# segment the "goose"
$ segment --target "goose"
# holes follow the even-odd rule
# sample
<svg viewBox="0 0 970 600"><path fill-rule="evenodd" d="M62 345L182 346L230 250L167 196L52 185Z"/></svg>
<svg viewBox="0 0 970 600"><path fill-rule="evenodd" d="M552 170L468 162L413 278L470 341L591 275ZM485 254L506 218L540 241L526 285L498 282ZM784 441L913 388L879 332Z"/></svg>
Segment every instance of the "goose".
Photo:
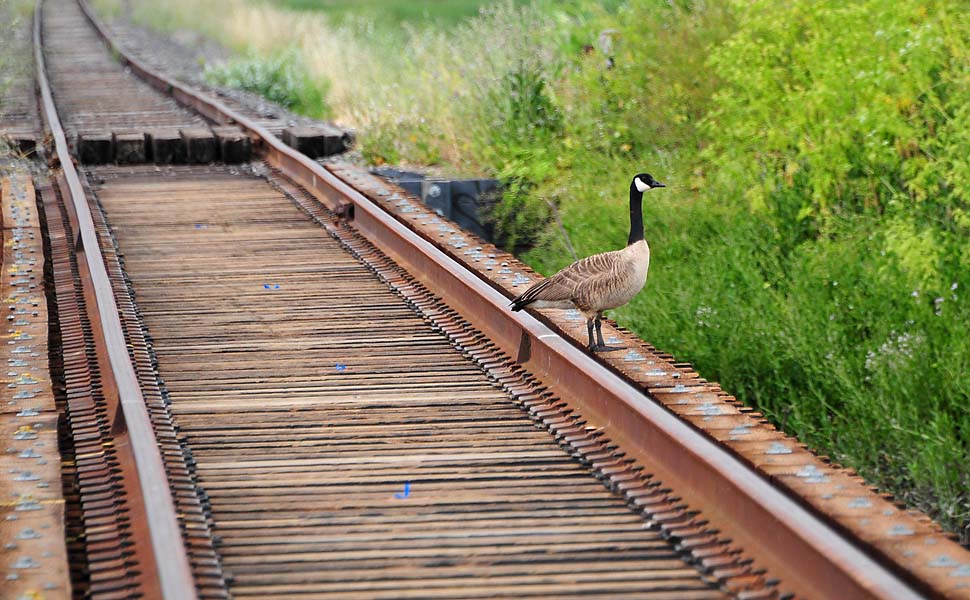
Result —
<svg viewBox="0 0 970 600"><path fill-rule="evenodd" d="M616 308L629 302L645 285L650 261L650 249L644 238L642 207L643 194L650 189L667 187L646 173L635 175L630 185L630 231L626 248L593 255L579 260L564 268L552 276L539 281L513 300L510 305L512 311L519 311L526 307L543 308L578 309L586 318L589 351L597 352L617 350L622 348L606 346L601 331L601 320L605 310ZM594 327L597 338L594 343Z"/></svg>

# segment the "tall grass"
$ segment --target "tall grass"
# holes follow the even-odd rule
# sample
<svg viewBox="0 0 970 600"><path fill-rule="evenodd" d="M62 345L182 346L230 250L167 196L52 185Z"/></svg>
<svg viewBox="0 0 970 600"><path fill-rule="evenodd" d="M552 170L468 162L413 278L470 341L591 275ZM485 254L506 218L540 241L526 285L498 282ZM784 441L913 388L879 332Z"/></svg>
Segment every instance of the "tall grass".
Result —
<svg viewBox="0 0 970 600"><path fill-rule="evenodd" d="M481 17L461 23L446 33L433 28L408 28L406 40L387 34L371 21L346 17L335 23L322 13L285 11L268 4L234 0L215 0L201 4L188 0L170 0L163 3L133 0L134 18L163 30L196 29L240 53L268 58L283 55L294 57L313 81L325 82L327 102L336 122L361 130L362 150L371 162L443 163L459 170L484 172L487 148L471 139L485 134L494 111L482 98L503 98L502 87L513 85L508 75L520 68L536 69L543 73L556 59L555 46L562 34L546 11L532 6L517 8L509 2L486 7Z"/></svg>
<svg viewBox="0 0 970 600"><path fill-rule="evenodd" d="M0 0L0 116L5 112L5 96L12 87L25 84L33 66L30 38L31 33L29 25L34 4L28 0ZM19 156L19 150L0 138L0 160ZM0 164L0 172L4 169Z"/></svg>
<svg viewBox="0 0 970 600"><path fill-rule="evenodd" d="M581 255L621 246L627 229L626 189L631 175L645 169L670 185L649 195L645 212L654 258L647 290L615 316L655 344L678 355L817 449L847 464L970 539L970 310L963 295L970 285L970 206L970 14L959 0L864 0L847 4L836 0L677 2L645 0L494 5L450 33L407 25L399 35L384 35L374 22L284 10L242 0L135 2L137 16L168 28L192 27L263 59L292 51L312 79L328 84L327 102L337 120L358 129L364 156L373 163L407 161L500 176L507 182L506 198L494 215L507 243L541 271L551 272L572 260L558 234L544 223L552 200ZM612 30L611 68L596 41Z"/></svg>
<svg viewBox="0 0 970 600"><path fill-rule="evenodd" d="M28 25L34 4L28 0L0 0L0 111L2 111L3 94L10 87L14 80L28 73L33 64L29 46L30 32Z"/></svg>
<svg viewBox="0 0 970 600"><path fill-rule="evenodd" d="M963 219L970 165L964 158L970 136L967 126L970 20L957 2L903 3L878 0L848 4L832 1L670 4L643 0L590 20L586 36L611 25L619 30L614 69L604 70L601 57L587 57L564 78L557 93L567 126L556 152L560 168L536 192L560 200L562 218L582 254L621 245L624 235L626 177L644 166L672 187L649 196L647 233L655 254L648 289L616 316L655 344L683 358L813 446L860 470L867 478L929 512L970 541L970 370L970 309L962 296L968 282L967 235ZM552 234L525 257L548 272L571 260Z"/></svg>
<svg viewBox="0 0 970 600"><path fill-rule="evenodd" d="M225 63L207 66L205 73L206 79L216 84L255 93L291 110L315 118L327 118L331 116L326 99L329 83L326 79L309 77L306 73L299 56L291 51L264 57L252 53L241 58L237 58Z"/></svg>
<svg viewBox="0 0 970 600"><path fill-rule="evenodd" d="M381 24L387 31L393 33L403 23L424 27L429 22L439 27L448 27L453 26L468 18L476 16L481 6L488 4L487 0L333 0L282 0L276 5L297 10L325 12L329 18L338 24L348 18L352 19L363 17Z"/></svg>

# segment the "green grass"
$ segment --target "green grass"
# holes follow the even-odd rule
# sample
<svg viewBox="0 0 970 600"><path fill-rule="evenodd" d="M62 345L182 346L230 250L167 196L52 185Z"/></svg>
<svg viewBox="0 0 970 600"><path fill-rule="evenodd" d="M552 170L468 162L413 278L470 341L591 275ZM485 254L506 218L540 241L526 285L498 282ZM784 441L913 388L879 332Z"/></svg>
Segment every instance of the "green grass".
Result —
<svg viewBox="0 0 970 600"><path fill-rule="evenodd" d="M253 54L221 64L208 66L205 71L205 78L213 83L258 94L291 110L316 118L325 119L331 115L326 102L328 84L326 80L312 79L307 76L298 56L292 51L264 57Z"/></svg>
<svg viewBox="0 0 970 600"><path fill-rule="evenodd" d="M614 316L654 344L697 366L698 370L821 452L860 471L869 481L926 511L970 542L970 299L970 136L970 14L959 0L832 0L673 2L658 0L491 3L477 18L442 16L449 27L405 27L385 36L387 24L368 24L367 11L378 5L400 23L426 18L391 12L405 3L334 3L339 24L254 4L220 0L204 15L186 0L150 4L158 20L201 29L264 60L292 51L309 77L327 89L326 105L339 120L357 127L363 155L372 162L412 162L501 177L509 191L493 216L506 243L541 272L550 273L572 261L558 232L549 222L548 200L556 204L576 250L584 255L620 247L628 231L627 194L630 176L645 169L670 187L648 194L645 212L653 259L647 289ZM613 68L607 70L597 40L603 30L614 30ZM263 7L253 18L229 25L218 16Z"/></svg>
<svg viewBox="0 0 970 600"><path fill-rule="evenodd" d="M3 96L5 92L16 79L26 76L29 72L33 65L31 54L30 35L29 24L34 4L28 0L5 0L0 3L0 111L2 111Z"/></svg>
<svg viewBox="0 0 970 600"><path fill-rule="evenodd" d="M553 141L557 168L536 183L533 203L554 196L579 253L588 254L622 245L627 225L626 192L629 175L645 168L671 187L649 194L646 231L654 252L648 289L616 314L617 319L660 347L687 361L810 445L859 470L870 481L925 510L970 542L970 307L962 295L970 283L970 224L965 218L970 180L967 83L970 79L970 19L951 2L923 4L872 0L854 5L815 1L661 8L646 0L590 21L590 33L612 23L625 41L610 72L592 58L567 71L554 91L567 128ZM542 244L525 254L526 260L548 274L571 260L550 229ZM648 17L653 25L648 32L637 29Z"/></svg>
<svg viewBox="0 0 970 600"><path fill-rule="evenodd" d="M365 19L377 21L386 26L399 26L405 23L416 27L429 25L441 28L453 26L464 20L478 15L481 7L491 3L487 0L283 0L276 5L295 10L322 12L339 24L349 19Z"/></svg>

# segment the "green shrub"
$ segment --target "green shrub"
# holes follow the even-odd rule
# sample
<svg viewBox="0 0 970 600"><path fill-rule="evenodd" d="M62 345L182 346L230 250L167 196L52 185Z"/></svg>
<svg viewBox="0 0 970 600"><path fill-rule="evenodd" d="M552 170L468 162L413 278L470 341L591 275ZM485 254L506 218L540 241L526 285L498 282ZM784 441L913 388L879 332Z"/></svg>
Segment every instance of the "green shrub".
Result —
<svg viewBox="0 0 970 600"><path fill-rule="evenodd" d="M833 215L871 213L903 215L919 224L930 224L956 236L939 239L964 247L970 236L970 164L967 160L970 120L970 24L963 2L943 0L922 3L875 0L855 2L800 0L782 3L763 1L737 3L739 30L711 55L710 66L725 81L703 126L711 142L705 155L712 164L714 186L742 193L753 210L769 213L799 241L824 233ZM965 260L966 250L956 251Z"/></svg>
<svg viewBox="0 0 970 600"><path fill-rule="evenodd" d="M4 95L18 81L22 82L29 77L33 66L30 23L34 4L28 0L9 0L0 3L0 112L3 112ZM5 146L0 153L9 153L11 149Z"/></svg>
<svg viewBox="0 0 970 600"><path fill-rule="evenodd" d="M316 118L328 118L330 111L326 103L327 83L323 80L313 80L307 76L297 53L292 50L268 57L261 57L253 53L241 58L231 60L225 63L207 66L205 70L205 78L212 83L255 93L294 111Z"/></svg>
<svg viewBox="0 0 970 600"><path fill-rule="evenodd" d="M887 2L842 3L670 4L639 0L609 12L590 7L581 39L594 40L600 30L615 27L614 68L606 69L601 53L578 56L554 87L565 129L555 162L558 170L531 194L557 198L567 230L581 255L616 248L625 240L627 177L646 168L671 186L648 197L645 213L653 257L648 289L615 316L660 347L694 363L700 371L813 446L847 464L970 539L970 418L967 414L970 312L961 299L970 252L964 220L970 130L967 126L967 18L950 5ZM552 231L525 258L547 273L571 261ZM912 102L886 102L909 95Z"/></svg>
<svg viewBox="0 0 970 600"><path fill-rule="evenodd" d="M480 132L479 155L482 160L494 165L495 174L503 181L505 191L503 201L492 208L486 217L493 225L500 242L508 248L521 250L536 245L549 220L550 211L546 202L535 193L536 188L556 174L556 153L563 130L562 115L551 96L542 65L521 62L500 79L500 83L489 91L485 110L488 116L482 121L486 124Z"/></svg>
<svg viewBox="0 0 970 600"><path fill-rule="evenodd" d="M782 274L769 289L787 309L763 317L778 332L770 345L754 355L770 352L774 359L746 372L756 361L738 356L738 365L723 362L712 372L743 398L759 406L811 444L856 467L864 476L926 510L970 541L970 419L966 410L970 311L960 296L967 283L970 232L968 214L970 119L970 19L960 2L898 2L875 0L853 3L796 0L788 3L737 3L739 30L712 54L709 64L724 81L701 128L708 141L702 156L710 196L732 203L742 198L754 217L769 223L774 233L760 253L778 252ZM756 323L755 314L740 322ZM716 351L719 360L732 352Z"/></svg>

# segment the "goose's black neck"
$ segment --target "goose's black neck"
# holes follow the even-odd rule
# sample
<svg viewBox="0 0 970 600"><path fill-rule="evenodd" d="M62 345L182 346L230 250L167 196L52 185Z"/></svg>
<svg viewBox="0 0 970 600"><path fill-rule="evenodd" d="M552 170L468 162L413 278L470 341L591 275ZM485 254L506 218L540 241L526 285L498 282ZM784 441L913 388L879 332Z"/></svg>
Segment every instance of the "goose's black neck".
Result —
<svg viewBox="0 0 970 600"><path fill-rule="evenodd" d="M635 183L631 183L630 188L630 219L631 223L628 246L644 239L644 234L642 210L642 205L643 193L637 189Z"/></svg>

